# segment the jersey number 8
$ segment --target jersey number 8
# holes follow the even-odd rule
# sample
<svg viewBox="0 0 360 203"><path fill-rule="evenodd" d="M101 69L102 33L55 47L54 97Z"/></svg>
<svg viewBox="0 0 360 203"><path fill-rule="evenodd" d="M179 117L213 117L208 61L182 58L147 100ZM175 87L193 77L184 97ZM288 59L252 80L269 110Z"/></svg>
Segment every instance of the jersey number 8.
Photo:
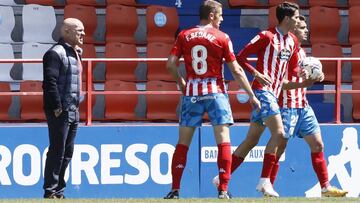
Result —
<svg viewBox="0 0 360 203"><path fill-rule="evenodd" d="M207 56L207 48L202 45L197 45L193 47L191 51L192 59L192 66L194 70L197 75L202 75L206 73L207 71L207 60L206 62ZM199 65L200 63L200 67Z"/></svg>

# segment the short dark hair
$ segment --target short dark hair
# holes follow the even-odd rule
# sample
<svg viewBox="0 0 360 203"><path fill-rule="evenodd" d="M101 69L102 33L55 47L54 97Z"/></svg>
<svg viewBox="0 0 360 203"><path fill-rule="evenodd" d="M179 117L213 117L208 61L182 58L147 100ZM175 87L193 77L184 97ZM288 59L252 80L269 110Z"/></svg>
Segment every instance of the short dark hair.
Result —
<svg viewBox="0 0 360 203"><path fill-rule="evenodd" d="M298 11L299 9L299 8L298 4L290 2L285 1L277 6L276 11L276 16L279 23L281 23L285 17L285 16L292 17L297 9Z"/></svg>
<svg viewBox="0 0 360 203"><path fill-rule="evenodd" d="M202 4L199 9L199 14L200 20L207 20L211 12L213 13L217 13L218 8L222 8L222 4L214 0L205 0Z"/></svg>

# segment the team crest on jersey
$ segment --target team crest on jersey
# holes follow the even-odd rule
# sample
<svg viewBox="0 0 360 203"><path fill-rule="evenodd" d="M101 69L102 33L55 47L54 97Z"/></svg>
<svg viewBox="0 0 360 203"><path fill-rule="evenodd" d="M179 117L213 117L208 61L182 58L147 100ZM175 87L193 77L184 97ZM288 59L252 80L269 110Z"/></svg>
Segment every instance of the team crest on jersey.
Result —
<svg viewBox="0 0 360 203"><path fill-rule="evenodd" d="M284 48L285 49L283 49L279 52L279 56L278 57L282 60L284 60L289 61L291 54L292 53L288 50Z"/></svg>

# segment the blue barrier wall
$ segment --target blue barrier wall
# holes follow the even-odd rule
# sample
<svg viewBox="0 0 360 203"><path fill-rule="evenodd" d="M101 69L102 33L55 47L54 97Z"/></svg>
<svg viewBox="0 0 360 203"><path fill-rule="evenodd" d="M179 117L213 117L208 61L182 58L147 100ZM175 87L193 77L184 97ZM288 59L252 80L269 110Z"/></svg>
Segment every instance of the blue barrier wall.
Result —
<svg viewBox="0 0 360 203"><path fill-rule="evenodd" d="M69 169L66 196L77 198L100 198L135 197L139 198L152 197L163 197L171 188L171 171L170 164L178 133L177 126L148 126L120 126L80 127L77 138L73 160ZM42 196L43 170L48 139L46 126L32 127L0 127L0 198L33 198ZM358 197L360 192L360 152L357 132L360 126L356 125L321 125L325 147L325 154L328 161L329 173L332 184L350 191L350 195ZM188 160L182 182L181 197L216 197L217 193L211 182L212 177L216 175L217 171L216 161L217 151L213 136L213 132L211 126L204 126L195 133L189 153ZM318 196L321 190L316 186L317 180L312 168L309 148L303 139L295 138L290 140L285 155L281 161L279 176L274 186L281 196L306 196ZM270 132L266 131L257 147L252 150L241 167L233 174L229 189L236 197L257 197L261 195L254 190L260 175L265 145L269 137ZM233 149L244 139L248 126L232 126L231 133Z"/></svg>

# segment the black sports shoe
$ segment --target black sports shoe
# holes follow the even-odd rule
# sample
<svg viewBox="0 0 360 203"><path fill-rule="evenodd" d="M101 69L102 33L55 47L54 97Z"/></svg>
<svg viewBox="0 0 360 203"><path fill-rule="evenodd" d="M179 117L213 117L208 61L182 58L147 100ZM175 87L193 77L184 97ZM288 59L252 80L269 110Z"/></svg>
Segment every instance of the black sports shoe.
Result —
<svg viewBox="0 0 360 203"><path fill-rule="evenodd" d="M55 196L59 199L65 199L65 196L62 194L58 194Z"/></svg>
<svg viewBox="0 0 360 203"><path fill-rule="evenodd" d="M163 198L166 199L179 199L179 191L177 190L173 191L171 191Z"/></svg>
<svg viewBox="0 0 360 203"><path fill-rule="evenodd" d="M219 191L218 195L218 199L232 199L232 197L230 193L226 191Z"/></svg>

